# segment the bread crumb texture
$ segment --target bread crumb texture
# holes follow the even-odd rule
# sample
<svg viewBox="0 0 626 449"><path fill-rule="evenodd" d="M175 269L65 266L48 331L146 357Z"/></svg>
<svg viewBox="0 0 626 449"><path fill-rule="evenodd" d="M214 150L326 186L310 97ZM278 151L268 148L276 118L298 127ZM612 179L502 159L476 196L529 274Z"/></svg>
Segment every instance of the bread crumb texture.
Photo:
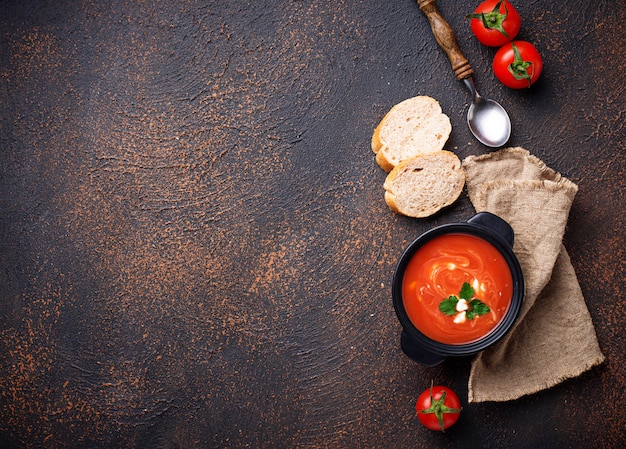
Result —
<svg viewBox="0 0 626 449"><path fill-rule="evenodd" d="M440 104L433 98L426 96L417 96L405 100L392 107L375 129L372 139L372 149L376 155L376 161L383 170L389 172L396 166L403 161L419 155L442 150L451 132L451 124L448 116L443 113Z"/></svg>
<svg viewBox="0 0 626 449"><path fill-rule="evenodd" d="M441 150L436 152L420 155L404 161L397 165L388 175L383 186L385 191L385 201L392 211L404 215L417 218L423 218L432 215L457 200L465 183L465 174L461 167L461 162L453 152Z"/></svg>

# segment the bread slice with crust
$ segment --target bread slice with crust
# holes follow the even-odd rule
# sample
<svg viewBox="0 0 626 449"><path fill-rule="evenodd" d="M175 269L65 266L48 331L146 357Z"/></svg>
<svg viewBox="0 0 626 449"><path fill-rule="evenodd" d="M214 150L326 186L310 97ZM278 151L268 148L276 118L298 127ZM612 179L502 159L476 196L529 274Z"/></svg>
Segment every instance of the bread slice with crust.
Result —
<svg viewBox="0 0 626 449"><path fill-rule="evenodd" d="M376 153L376 161L383 170L389 172L402 161L421 154L442 150L449 137L452 129L449 117L443 113L440 104L433 98L426 96L417 96L405 100L392 107L375 128L371 143L372 150Z"/></svg>
<svg viewBox="0 0 626 449"><path fill-rule="evenodd" d="M391 210L397 213L411 217L424 218L434 214L444 207L449 205L456 201L460 195L465 183L465 173L461 166L461 161L454 153L444 150L419 155L401 162L388 174L383 186L385 191L385 201Z"/></svg>

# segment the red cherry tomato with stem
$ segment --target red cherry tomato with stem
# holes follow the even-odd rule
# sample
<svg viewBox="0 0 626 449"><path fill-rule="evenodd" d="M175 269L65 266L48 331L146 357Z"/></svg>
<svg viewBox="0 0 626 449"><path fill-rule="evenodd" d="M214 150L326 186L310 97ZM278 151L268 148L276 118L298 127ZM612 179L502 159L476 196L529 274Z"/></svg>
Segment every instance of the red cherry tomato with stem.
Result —
<svg viewBox="0 0 626 449"><path fill-rule="evenodd" d="M541 56L537 50L531 43L524 41L513 41L500 48L495 54L493 62L493 71L497 78L506 86L515 89L519 89L529 87L536 82L542 73L543 63Z"/></svg>
<svg viewBox="0 0 626 449"><path fill-rule="evenodd" d="M480 42L486 46L497 47L501 46L513 40L519 32L521 27L521 17L517 11L510 2L503 0L486 0L477 7L473 13L466 16L471 19L470 26L473 33Z"/></svg>
<svg viewBox="0 0 626 449"><path fill-rule="evenodd" d="M458 395L452 390L443 386L433 386L432 383L430 388L421 393L416 402L416 410L418 418L423 425L432 430L439 430L443 432L457 421L460 415L462 408Z"/></svg>

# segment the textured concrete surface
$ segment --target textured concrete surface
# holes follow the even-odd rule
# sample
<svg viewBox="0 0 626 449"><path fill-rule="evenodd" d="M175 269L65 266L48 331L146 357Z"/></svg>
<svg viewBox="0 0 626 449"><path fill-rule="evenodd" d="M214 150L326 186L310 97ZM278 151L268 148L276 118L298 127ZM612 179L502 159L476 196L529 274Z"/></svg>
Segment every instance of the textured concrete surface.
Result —
<svg viewBox="0 0 626 449"><path fill-rule="evenodd" d="M469 99L430 32L428 23L413 1L175 0L166 2L69 0L63 1L10 0L0 4L0 445L4 448L296 448L412 448L416 447L537 448L618 448L626 439L624 332L624 238L626 2L586 1L516 2L523 19L521 38L533 41L545 57L543 78L530 90L512 91L501 86L489 70L494 50L482 46L471 36L465 16L478 2L438 1L474 69L479 92L505 105L514 123L510 146L523 146L579 185L565 239L607 359L603 365L550 390L509 403L467 404L460 422L444 435L423 429L414 415L414 399L432 380L454 387L465 402L470 359L451 360L435 368L422 368L401 355L398 326L391 304L390 285L395 264L406 244L435 225L468 219L474 211L465 194L451 207L424 221L392 215L382 200L384 174L375 164L368 144L374 127L390 106L417 93L434 96L451 119L454 130L446 147L462 157L491 151L472 138L464 122Z"/></svg>

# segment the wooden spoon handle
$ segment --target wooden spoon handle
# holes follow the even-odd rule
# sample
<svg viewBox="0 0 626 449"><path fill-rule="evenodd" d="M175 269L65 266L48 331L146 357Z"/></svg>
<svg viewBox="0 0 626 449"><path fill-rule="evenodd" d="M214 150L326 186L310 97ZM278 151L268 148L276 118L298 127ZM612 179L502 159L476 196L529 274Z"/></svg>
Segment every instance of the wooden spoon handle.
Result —
<svg viewBox="0 0 626 449"><path fill-rule="evenodd" d="M463 54L458 44L453 31L447 21L443 18L438 9L434 0L417 0L419 7L429 20L433 34L438 44L445 52L458 79L461 80L467 78L473 74L473 70L467 59Z"/></svg>

